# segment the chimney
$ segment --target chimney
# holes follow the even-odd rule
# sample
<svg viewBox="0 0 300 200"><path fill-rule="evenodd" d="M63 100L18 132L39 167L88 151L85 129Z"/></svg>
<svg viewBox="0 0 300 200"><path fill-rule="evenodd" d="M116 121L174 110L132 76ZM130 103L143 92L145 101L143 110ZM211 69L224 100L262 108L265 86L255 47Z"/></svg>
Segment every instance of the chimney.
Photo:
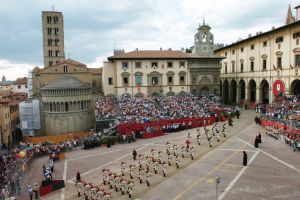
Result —
<svg viewBox="0 0 300 200"><path fill-rule="evenodd" d="M162 51L162 47L160 47L160 51Z"/></svg>
<svg viewBox="0 0 300 200"><path fill-rule="evenodd" d="M300 17L300 5L299 5L294 8L296 11L296 19L294 20L298 21Z"/></svg>
<svg viewBox="0 0 300 200"><path fill-rule="evenodd" d="M273 31L275 28L275 26L273 26L272 29Z"/></svg>
<svg viewBox="0 0 300 200"><path fill-rule="evenodd" d="M136 48L136 51L138 51L138 48Z"/></svg>

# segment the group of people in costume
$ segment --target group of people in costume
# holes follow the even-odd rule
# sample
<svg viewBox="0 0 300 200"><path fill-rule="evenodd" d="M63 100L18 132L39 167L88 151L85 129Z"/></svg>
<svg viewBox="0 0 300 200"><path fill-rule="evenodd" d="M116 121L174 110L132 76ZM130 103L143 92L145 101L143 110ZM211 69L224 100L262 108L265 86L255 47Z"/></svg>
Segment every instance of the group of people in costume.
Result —
<svg viewBox="0 0 300 200"><path fill-rule="evenodd" d="M165 145L163 149L151 149L151 151L145 154L139 153L134 149L132 153L133 158L133 162L129 163L123 161L120 164L120 170L116 171L109 169L102 169L102 183L98 185L94 185L81 180L76 181L78 196L84 196L86 200L108 200L118 194L112 194L115 192L123 195L127 194L129 198L132 198L133 192L137 185L142 185L144 184L148 187L152 185L156 177L168 177L171 170L178 169L181 167L181 163L185 160L194 160L196 155L197 147L195 146L205 145L203 140L207 140L210 147L219 142L220 142L222 136L227 137L227 124L224 122L221 132L217 122L211 127L213 128L204 127L204 129L197 129L194 137L190 132L181 144L173 144L168 141Z"/></svg>

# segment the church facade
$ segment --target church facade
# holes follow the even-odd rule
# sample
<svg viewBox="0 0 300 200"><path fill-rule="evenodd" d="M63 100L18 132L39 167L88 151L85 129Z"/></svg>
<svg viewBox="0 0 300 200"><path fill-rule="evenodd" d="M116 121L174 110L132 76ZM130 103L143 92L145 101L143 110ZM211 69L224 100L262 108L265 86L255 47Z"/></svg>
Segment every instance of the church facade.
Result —
<svg viewBox="0 0 300 200"><path fill-rule="evenodd" d="M119 97L125 94L135 97L150 96L164 96L183 95L188 93L192 93L196 95L202 94L213 93L218 94L219 90L219 80L222 57L214 55L214 48L215 48L213 35L210 31L211 28L203 22L199 27L194 37L194 46L189 49L174 50L170 49L166 50L141 50L137 49L128 53L123 50L115 50L113 55L108 57L108 61L103 63L103 76L102 83L104 95L113 95Z"/></svg>

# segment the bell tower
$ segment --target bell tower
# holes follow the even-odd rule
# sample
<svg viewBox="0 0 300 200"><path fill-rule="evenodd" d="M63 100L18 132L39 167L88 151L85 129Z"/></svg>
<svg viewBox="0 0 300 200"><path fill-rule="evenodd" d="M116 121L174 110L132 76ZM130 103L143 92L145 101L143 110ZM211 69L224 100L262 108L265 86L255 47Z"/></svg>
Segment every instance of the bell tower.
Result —
<svg viewBox="0 0 300 200"><path fill-rule="evenodd" d="M213 35L210 31L211 27L207 24L205 24L205 20L204 19L202 24L203 25L199 24L198 32L194 35L194 43L193 54L200 56L209 56L214 54L214 40Z"/></svg>

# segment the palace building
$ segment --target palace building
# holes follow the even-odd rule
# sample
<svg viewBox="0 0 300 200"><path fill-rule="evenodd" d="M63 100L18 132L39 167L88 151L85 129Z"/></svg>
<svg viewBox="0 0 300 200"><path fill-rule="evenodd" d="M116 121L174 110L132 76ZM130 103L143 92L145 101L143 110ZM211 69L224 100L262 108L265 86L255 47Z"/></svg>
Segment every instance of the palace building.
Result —
<svg viewBox="0 0 300 200"><path fill-rule="evenodd" d="M300 45L299 41L300 37L300 6L296 6L296 18L292 14L291 6L289 6L287 15L284 26L276 28L274 26L270 31L264 32L258 32L253 37L250 33L248 38L244 39L232 44L219 49L215 51L216 54L223 57L222 64L220 86L220 93L223 98L225 103L265 103L273 100L273 96L281 93L292 94L300 94L300 83L299 79L300 61Z"/></svg>
<svg viewBox="0 0 300 200"><path fill-rule="evenodd" d="M166 50L141 50L137 49L128 53L123 50L114 50L114 55L108 57L108 61L103 63L103 77L102 82L104 95L114 95L119 97L125 94L136 97L149 96L165 96L190 93L197 94L202 94L213 93L218 94L219 90L219 80L222 56L213 55L215 47L213 35L210 31L211 28L204 22L199 27L197 32L194 36L194 46L189 49L175 50L170 49Z"/></svg>

